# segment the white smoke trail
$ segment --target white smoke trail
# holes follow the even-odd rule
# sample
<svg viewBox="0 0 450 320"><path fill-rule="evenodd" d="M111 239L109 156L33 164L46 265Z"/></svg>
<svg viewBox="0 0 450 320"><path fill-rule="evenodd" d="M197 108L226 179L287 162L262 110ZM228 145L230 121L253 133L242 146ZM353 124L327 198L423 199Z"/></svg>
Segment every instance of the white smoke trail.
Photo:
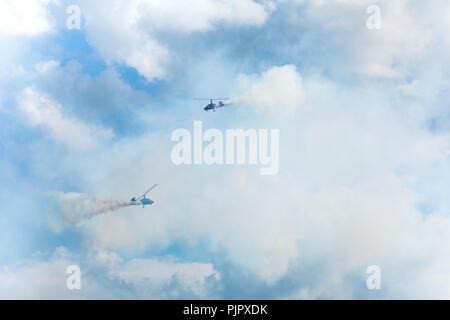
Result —
<svg viewBox="0 0 450 320"><path fill-rule="evenodd" d="M129 201L118 200L104 199L84 194L76 193L66 193L59 196L59 204L65 220L70 223L76 225L86 219L90 219L98 215L103 214L117 210L121 208L129 206Z"/></svg>
<svg viewBox="0 0 450 320"><path fill-rule="evenodd" d="M293 112L304 100L304 90L301 77L294 65L286 65L279 67L273 67L257 77L250 77L246 76L243 78L245 87L244 92L241 96L230 99L226 104L234 104L244 106L254 107L264 113L274 116L287 115Z"/></svg>

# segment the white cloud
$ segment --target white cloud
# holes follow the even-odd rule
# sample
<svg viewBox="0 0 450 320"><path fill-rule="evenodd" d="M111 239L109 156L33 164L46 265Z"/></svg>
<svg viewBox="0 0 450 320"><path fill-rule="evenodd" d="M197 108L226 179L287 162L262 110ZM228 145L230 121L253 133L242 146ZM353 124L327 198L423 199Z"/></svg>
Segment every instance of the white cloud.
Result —
<svg viewBox="0 0 450 320"><path fill-rule="evenodd" d="M101 56L108 62L116 61L132 67L149 80L166 77L166 69L171 59L171 53L169 48L157 38L159 33L164 32L188 33L196 31L207 31L223 25L261 25L266 19L273 6L271 2L262 5L250 0L236 0L214 1L210 0L170 1L158 1L134 0L125 2L93 1L82 3L83 13L86 20L86 30L87 38L91 45L98 50Z"/></svg>
<svg viewBox="0 0 450 320"><path fill-rule="evenodd" d="M361 39L362 52L361 53L363 58L360 69L362 73L366 73L375 77L390 78L395 78L408 76L408 69L401 63L405 60L416 58L421 55L429 39L429 33L421 23L421 18L411 13L407 1L402 0L400 1L387 1L379 4L381 11L381 30L367 30L363 36L368 40Z"/></svg>
<svg viewBox="0 0 450 320"><path fill-rule="evenodd" d="M208 277L212 277L216 281L220 280L220 275L216 272L211 264L193 263L182 263L178 262L174 259L156 260L158 259L133 259L123 264L114 266L109 273L109 277L113 279L118 279L141 289L153 292L153 295L159 298L163 298L165 296L157 296L170 282L174 281L178 283L178 287L174 290L183 291L192 291L197 297L204 298L208 298L208 293L205 287L206 281Z"/></svg>
<svg viewBox="0 0 450 320"><path fill-rule="evenodd" d="M211 264L193 263L183 263L170 258L160 260L156 259L134 259L126 262L114 252L91 252L84 256L76 255L70 252L64 247L58 247L53 254L37 254L34 258L15 265L8 265L0 268L0 299L95 299L102 298L119 299L125 294L121 290L121 284L125 283L128 287L122 289L127 291L129 297L156 299L167 298L211 298L214 294L207 285L217 283L219 276ZM65 284L70 275L66 273L67 267L71 265L78 265L80 269L81 290L69 290Z"/></svg>
<svg viewBox="0 0 450 320"><path fill-rule="evenodd" d="M412 6L406 0L390 1L379 1L335 0L329 1L306 0L299 2L304 6L304 10L299 18L303 24L305 19L310 29L306 33L322 33L324 40L336 54L345 60L330 60L336 65L331 68L336 68L344 64L346 70L365 76L384 79L405 79L415 66L415 61L422 56L426 47L430 40L429 22L412 10ZM370 15L366 13L366 8L373 4L379 7L381 20L380 29L367 29L366 22Z"/></svg>
<svg viewBox="0 0 450 320"><path fill-rule="evenodd" d="M0 1L0 34L13 35L21 35L34 36L51 31L53 27L51 18L46 6L49 4L50 0L17 0L13 1Z"/></svg>
<svg viewBox="0 0 450 320"><path fill-rule="evenodd" d="M68 117L63 114L61 105L60 105L44 94L30 87L22 91L18 98L18 108L28 124L33 127L41 127L51 139L59 143L65 144L71 147L79 149L89 148L95 146L99 141L111 139L113 136L112 130L108 130L98 127L86 124L78 120Z"/></svg>
<svg viewBox="0 0 450 320"><path fill-rule="evenodd" d="M117 62L125 64L136 69L138 73L151 80L164 77L165 73L165 68L169 59L169 50L158 42L144 30L140 30L140 12L138 7L136 1L128 2L114 2L114 6L109 2L98 1L86 3L83 7L83 13L86 20L86 36L88 41L108 63ZM105 34L110 34L106 38Z"/></svg>
<svg viewBox="0 0 450 320"><path fill-rule="evenodd" d="M60 67L60 65L58 61L50 60L49 61L45 61L38 63L35 67L36 70L38 74L43 75L41 74L45 74L54 69Z"/></svg>
<svg viewBox="0 0 450 320"><path fill-rule="evenodd" d="M230 103L253 107L262 112L271 116L286 115L290 115L303 103L305 94L302 83L302 79L300 75L297 71L295 65L287 65L279 67L273 67L263 73L259 76L241 76L241 83L244 93L238 97L230 100Z"/></svg>
<svg viewBox="0 0 450 320"><path fill-rule="evenodd" d="M264 5L251 0L228 0L222 1L200 0L176 0L168 2L163 0L151 1L146 0L137 2L145 14L145 21L157 30L167 30L181 32L206 31L211 30L224 24L230 26L234 25L243 26L258 26L263 24L267 18L270 11L274 9L274 4L267 0Z"/></svg>
<svg viewBox="0 0 450 320"><path fill-rule="evenodd" d="M66 288L66 281L68 276L66 270L68 266L74 264L74 262L65 248L59 246L48 260L32 261L27 261L17 265L11 265L0 267L0 299L62 299L72 297L78 298L80 295L73 295L71 291Z"/></svg>

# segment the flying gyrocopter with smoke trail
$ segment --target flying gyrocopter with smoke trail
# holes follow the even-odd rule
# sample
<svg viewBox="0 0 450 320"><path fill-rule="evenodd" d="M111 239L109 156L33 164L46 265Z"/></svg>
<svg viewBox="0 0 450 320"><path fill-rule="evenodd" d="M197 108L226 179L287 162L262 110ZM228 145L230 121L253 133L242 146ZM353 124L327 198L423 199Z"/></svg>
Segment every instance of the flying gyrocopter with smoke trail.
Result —
<svg viewBox="0 0 450 320"><path fill-rule="evenodd" d="M216 111L216 109L223 107L230 104L231 103L224 103L223 100L229 100L229 98L210 98L208 99L196 98L193 100L208 100L211 102L203 108L206 112L210 110ZM218 104L217 104L212 101L217 100L218 100Z"/></svg>
<svg viewBox="0 0 450 320"><path fill-rule="evenodd" d="M133 197L130 201L121 200L105 199L89 195L77 193L71 193L61 194L59 197L60 208L66 221L76 225L86 219L90 219L98 215L104 214L118 210L125 207L142 205L143 209L147 205L151 205L155 202L147 197L147 195L151 190L157 186L157 184L155 184L142 195L139 197Z"/></svg>

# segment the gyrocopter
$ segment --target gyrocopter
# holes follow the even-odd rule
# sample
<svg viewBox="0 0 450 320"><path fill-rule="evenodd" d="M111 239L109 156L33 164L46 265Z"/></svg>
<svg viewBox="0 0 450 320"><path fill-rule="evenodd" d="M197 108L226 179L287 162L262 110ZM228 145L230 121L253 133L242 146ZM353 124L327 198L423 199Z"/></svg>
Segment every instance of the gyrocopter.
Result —
<svg viewBox="0 0 450 320"><path fill-rule="evenodd" d="M201 99L197 98L193 100L208 100L211 102L203 108L206 112L210 110L216 111L216 109L226 106L227 104L224 103L223 100L227 100L230 98L217 98ZM217 104L212 101L217 100L218 100L218 102Z"/></svg>
<svg viewBox="0 0 450 320"><path fill-rule="evenodd" d="M150 192L151 190L157 186L157 184L154 184L151 188L147 190L144 194L137 198L135 197L132 198L129 203L130 206L137 205L142 205L143 209L145 206L146 205L151 205L155 202L154 201L146 197L146 194Z"/></svg>

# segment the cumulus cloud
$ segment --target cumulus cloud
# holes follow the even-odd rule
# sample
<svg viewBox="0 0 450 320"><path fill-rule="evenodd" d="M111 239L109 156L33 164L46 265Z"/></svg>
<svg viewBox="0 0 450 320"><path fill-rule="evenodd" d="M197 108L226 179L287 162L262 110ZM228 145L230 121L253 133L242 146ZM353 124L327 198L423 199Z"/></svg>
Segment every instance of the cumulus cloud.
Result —
<svg viewBox="0 0 450 320"><path fill-rule="evenodd" d="M112 67L107 67L98 74L90 75L83 73L82 66L79 62L72 60L62 66L59 62L53 60L38 62L32 69L27 71L27 76L33 83L33 88L37 91L44 92L64 107L65 112L69 113L81 121L86 122L113 129L115 133L131 133L138 125L141 118L135 115L152 101L150 95L143 91L133 88L123 80L119 71Z"/></svg>
<svg viewBox="0 0 450 320"><path fill-rule="evenodd" d="M234 98L229 101L230 104L234 104L253 107L262 112L272 116L287 115L295 111L303 102L305 94L302 83L302 79L300 75L297 71L295 65L286 65L279 67L273 67L258 76L242 76L241 79L244 93L239 96Z"/></svg>
<svg viewBox="0 0 450 320"><path fill-rule="evenodd" d="M176 0L169 3L161 0L156 1L141 1L139 4L146 14L145 21L159 30L168 30L182 32L205 31L211 30L224 24L230 26L236 25L239 26L258 26L263 24L266 20L269 14L275 7L274 3L267 1L260 3L250 0L229 0L221 1L199 0L190 0L188 1Z"/></svg>
<svg viewBox="0 0 450 320"><path fill-rule="evenodd" d="M16 1L2 1L0 4L0 34L13 35L19 35L34 36L51 31L53 28L53 24L47 6L50 2L50 0L18 0Z"/></svg>
<svg viewBox="0 0 450 320"><path fill-rule="evenodd" d="M412 14L408 6L406 1L387 1L379 4L382 14L381 19L381 27L380 32L369 32L372 30L367 30L366 36L371 42L360 42L363 47L360 71L369 75L377 77L393 78L404 77L408 76L408 71L406 66L402 64L403 59L414 59L421 55L429 39L428 31L422 25L420 18Z"/></svg>
<svg viewBox="0 0 450 320"><path fill-rule="evenodd" d="M168 32L186 33L213 30L216 26L231 25L250 26L263 24L274 5L267 1L265 5L257 3L252 0L229 0L223 1L201 0L179 1L156 1L134 0L125 2L116 2L112 4L108 1L89 1L82 4L84 17L86 18L86 28L87 38L90 43L107 62L115 61L134 68L148 80L165 77L167 68L172 54L170 50L158 37L159 33Z"/></svg>
<svg viewBox="0 0 450 320"><path fill-rule="evenodd" d="M129 297L153 299L170 298L210 298L215 294L210 290L217 282L219 275L211 264L178 262L175 258L155 259L136 259L125 261L115 252L93 251L85 255L72 254L66 247L57 247L53 254L39 253L32 259L28 259L19 265L8 265L0 267L0 299L90 299L101 298L120 299L126 291ZM69 290L65 285L70 275L66 271L70 265L78 265L80 269L81 290Z"/></svg>
<svg viewBox="0 0 450 320"><path fill-rule="evenodd" d="M61 299L71 297L71 291L66 289L66 280L68 276L65 271L69 265L75 264L66 248L62 247L58 247L52 255L46 260L29 260L19 265L14 265L2 266L0 269L0 297L3 299Z"/></svg>
<svg viewBox="0 0 450 320"><path fill-rule="evenodd" d="M368 1L338 0L327 1L313 0L306 0L298 2L302 7L301 18L295 15L295 19L307 19L309 28L304 31L306 35L311 36L321 33L329 50L337 53L337 57L330 56L331 69L339 69L343 63L347 71L373 78L397 80L405 79L410 75L411 69L415 66L414 61L423 56L426 46L430 40L429 26L430 22L423 18L424 14L419 15L414 10L410 2L404 0L396 1L379 1L375 3ZM369 5L376 5L380 10L380 29L368 29L365 24L370 15L366 10Z"/></svg>
<svg viewBox="0 0 450 320"><path fill-rule="evenodd" d="M169 298L169 296L161 295L168 286L173 283L178 283L178 287L173 289L176 292L192 292L196 297L203 298L211 298L211 292L208 292L207 282L217 283L220 279L220 275L211 264L197 263L184 263L178 262L173 258L167 258L163 260L151 259L133 259L125 263L115 263L109 272L108 276L112 279L116 279L132 285L140 290L159 298Z"/></svg>
<svg viewBox="0 0 450 320"><path fill-rule="evenodd" d="M63 114L61 105L54 101L43 93L35 90L30 86L21 92L17 99L18 105L18 109L28 124L33 127L41 127L52 140L78 149L85 149L95 146L98 141L111 139L113 136L112 130L108 130L103 128L86 124L76 119L73 119Z"/></svg>

